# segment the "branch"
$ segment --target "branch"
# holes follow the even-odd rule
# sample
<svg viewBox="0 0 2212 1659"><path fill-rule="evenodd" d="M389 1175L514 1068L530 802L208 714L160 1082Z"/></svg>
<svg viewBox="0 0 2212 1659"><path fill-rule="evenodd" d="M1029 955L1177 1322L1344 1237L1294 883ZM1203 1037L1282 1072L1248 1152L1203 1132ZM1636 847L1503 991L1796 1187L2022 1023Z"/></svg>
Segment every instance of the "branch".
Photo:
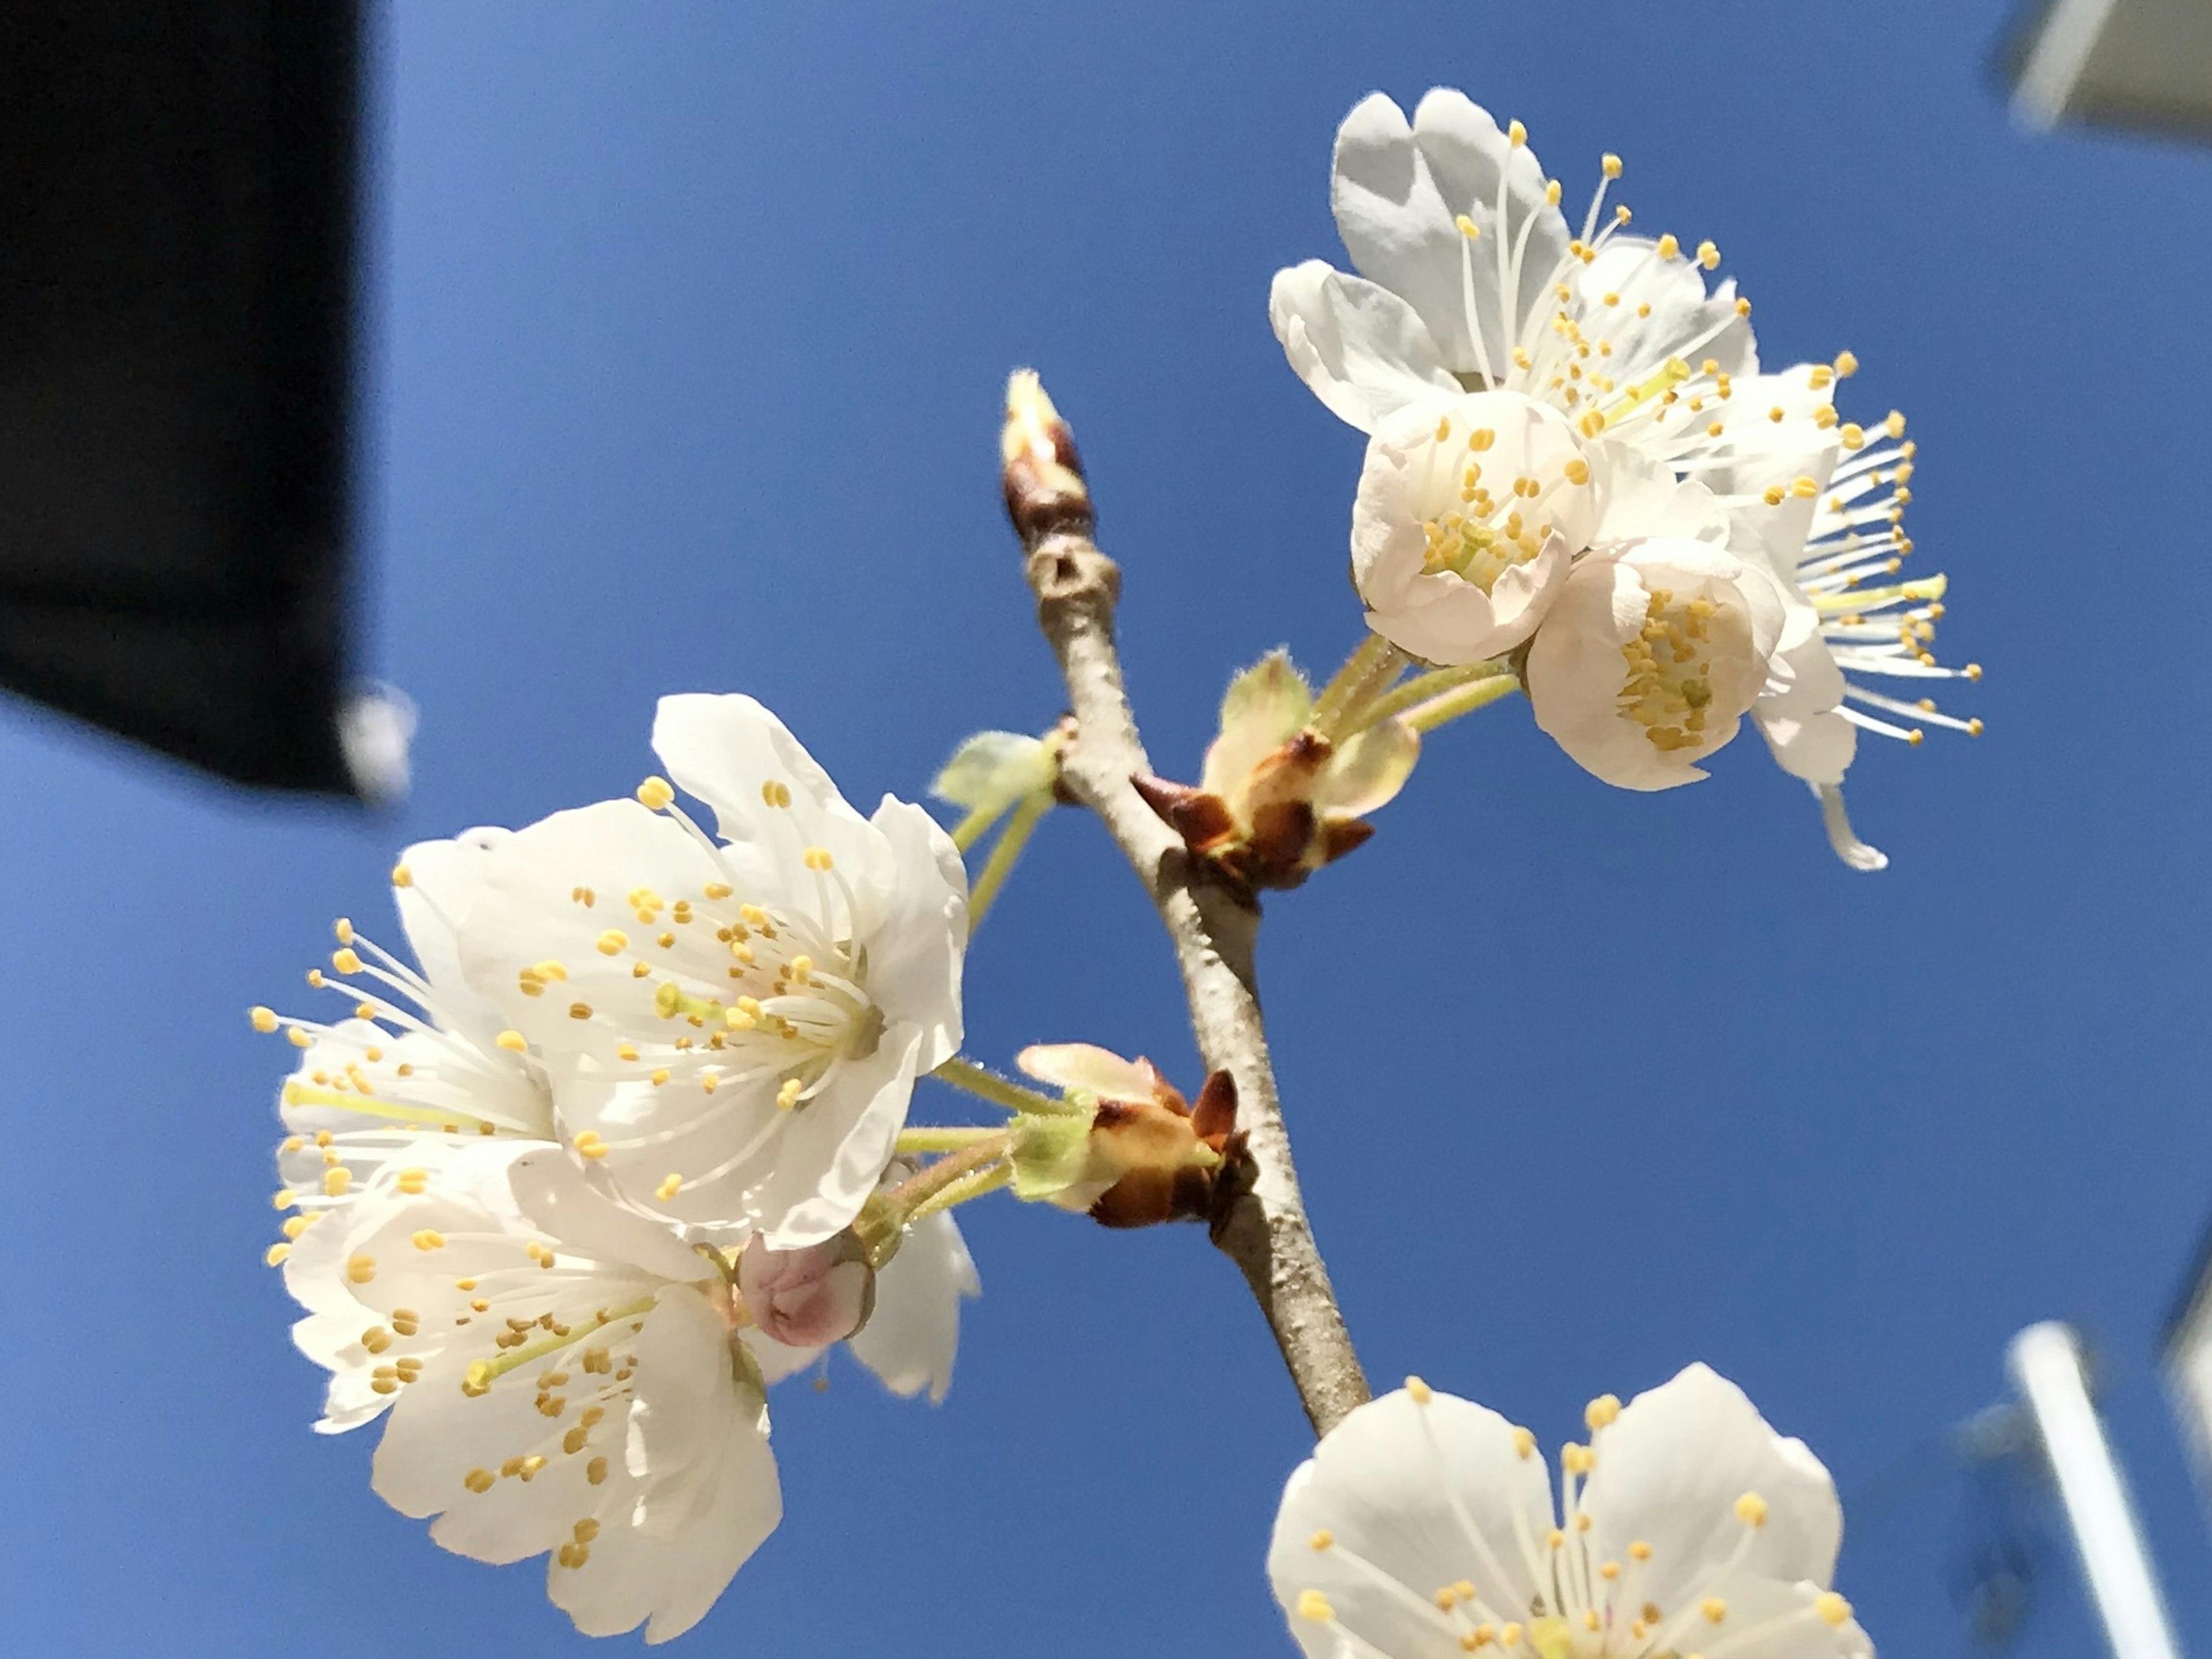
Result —
<svg viewBox="0 0 2212 1659"><path fill-rule="evenodd" d="M1260 915L1253 903L1213 878L1135 792L1131 778L1151 772L1124 687L1113 628L1120 570L1093 543L1091 502L1071 437L1031 373L1012 377L1003 445L1007 509L1024 544L1042 629L1060 662L1079 734L1062 762L1062 780L1076 797L1096 812L1148 889L1175 948L1200 1055L1208 1071L1228 1071L1237 1086L1237 1127L1247 1134L1253 1181L1215 1220L1214 1241L1239 1267L1268 1322L1316 1434L1323 1434L1370 1395L1304 1209L1255 988L1254 955Z"/></svg>

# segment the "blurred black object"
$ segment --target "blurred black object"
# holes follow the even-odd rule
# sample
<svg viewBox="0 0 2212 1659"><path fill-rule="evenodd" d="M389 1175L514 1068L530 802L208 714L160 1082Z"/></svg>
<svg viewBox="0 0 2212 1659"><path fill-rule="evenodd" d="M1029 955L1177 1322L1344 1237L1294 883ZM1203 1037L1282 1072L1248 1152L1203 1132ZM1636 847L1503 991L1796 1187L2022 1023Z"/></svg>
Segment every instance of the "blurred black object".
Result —
<svg viewBox="0 0 2212 1659"><path fill-rule="evenodd" d="M355 0L8 0L0 8L0 684L244 784L350 795L375 792L346 761L344 691L361 12Z"/></svg>

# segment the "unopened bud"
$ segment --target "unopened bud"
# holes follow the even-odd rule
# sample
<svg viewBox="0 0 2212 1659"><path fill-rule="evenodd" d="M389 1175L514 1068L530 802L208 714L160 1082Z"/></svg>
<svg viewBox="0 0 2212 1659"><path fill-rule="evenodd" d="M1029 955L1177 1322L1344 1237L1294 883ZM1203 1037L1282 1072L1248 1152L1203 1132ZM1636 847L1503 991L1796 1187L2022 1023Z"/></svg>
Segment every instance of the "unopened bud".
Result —
<svg viewBox="0 0 2212 1659"><path fill-rule="evenodd" d="M1009 515L1025 547L1033 548L1049 533L1062 530L1087 532L1094 520L1092 504L1072 434L1033 371L1022 368L1009 377L1001 446L1004 489Z"/></svg>
<svg viewBox="0 0 2212 1659"><path fill-rule="evenodd" d="M860 1242L849 1229L818 1244L784 1252L769 1249L763 1236L756 1234L741 1254L738 1265L738 1287L749 1315L764 1335L785 1346L817 1348L851 1337L864 1326L873 1310L876 1279Z"/></svg>

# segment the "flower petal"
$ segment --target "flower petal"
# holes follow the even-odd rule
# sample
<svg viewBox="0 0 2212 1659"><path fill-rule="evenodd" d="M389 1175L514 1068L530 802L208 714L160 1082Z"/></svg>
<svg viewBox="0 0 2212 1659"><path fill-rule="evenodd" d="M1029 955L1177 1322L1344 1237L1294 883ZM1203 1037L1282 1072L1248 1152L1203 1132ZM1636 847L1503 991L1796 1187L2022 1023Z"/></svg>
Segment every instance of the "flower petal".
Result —
<svg viewBox="0 0 2212 1659"><path fill-rule="evenodd" d="M842 1062L830 1081L812 1100L782 1115L788 1121L780 1146L752 1200L756 1222L772 1249L793 1249L821 1242L853 1222L889 1164L905 1119L916 1074L916 1059L926 1034L911 1027L887 1029L873 1054Z"/></svg>
<svg viewBox="0 0 2212 1659"><path fill-rule="evenodd" d="M1828 1473L1801 1440L1778 1436L1738 1387L1701 1364L1692 1364L1667 1383L1636 1397L1595 1440L1596 1467L1583 1492L1582 1507L1594 1517L1593 1553L1623 1559L1632 1540L1652 1547L1644 1581L1649 1598L1669 1610L1710 1594L1733 1599L1737 1589L1714 1577L1745 1541L1746 1522L1738 1517L1737 1501L1748 1492L1764 1500L1763 1518L1735 1574L1738 1579L1829 1584L1841 1536L1841 1510Z"/></svg>
<svg viewBox="0 0 2212 1659"><path fill-rule="evenodd" d="M866 1327L848 1342L853 1353L895 1394L911 1396L926 1389L932 1403L941 1402L950 1387L959 1333L961 1301L981 1294L980 1280L953 1215L946 1211L910 1225L898 1251L878 1276L876 1310Z"/></svg>
<svg viewBox="0 0 2212 1659"><path fill-rule="evenodd" d="M1018 1067L1030 1078L1057 1086L1065 1093L1085 1091L1100 1100L1147 1101L1153 1099L1159 1083L1158 1074L1146 1062L1129 1060L1099 1046L1085 1043L1031 1045L1015 1056Z"/></svg>
<svg viewBox="0 0 2212 1659"><path fill-rule="evenodd" d="M1406 301L1380 285L1336 271L1322 261L1312 260L1278 272L1270 292L1270 319L1292 368L1331 411L1361 431L1371 431L1381 419L1421 397L1461 389L1420 319Z"/></svg>
<svg viewBox="0 0 2212 1659"><path fill-rule="evenodd" d="M1324 817L1358 817L1380 808L1396 796L1417 763L1420 750L1419 734L1402 720L1393 718L1376 722L1338 746L1323 772L1314 797L1316 811Z"/></svg>
<svg viewBox="0 0 2212 1659"><path fill-rule="evenodd" d="M1355 1410L1332 1431L1287 1484L1267 1560L1271 1582L1308 1654L1330 1655L1335 1626L1395 1659L1443 1659L1461 1652L1457 1639L1469 1626L1435 1605L1439 1589L1470 1581L1480 1602L1472 1616L1499 1622L1524 1617L1539 1589L1531 1560L1554 1520L1546 1467L1527 1437L1487 1407L1424 1389L1396 1391ZM1328 1623L1298 1614L1301 1599L1315 1590L1331 1615Z"/></svg>

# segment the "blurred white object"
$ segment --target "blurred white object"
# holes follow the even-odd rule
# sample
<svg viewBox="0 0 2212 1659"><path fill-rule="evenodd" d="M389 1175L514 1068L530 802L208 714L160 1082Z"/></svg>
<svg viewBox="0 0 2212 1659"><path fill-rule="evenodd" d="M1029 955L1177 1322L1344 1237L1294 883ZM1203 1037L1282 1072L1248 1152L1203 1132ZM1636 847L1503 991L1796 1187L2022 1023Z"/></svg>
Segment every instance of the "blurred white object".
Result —
<svg viewBox="0 0 2212 1659"><path fill-rule="evenodd" d="M2008 1350L2008 1370L2037 1429L2078 1550L2082 1569L2115 1659L2179 1659L2179 1648L2125 1484L2089 1395L2076 1335L2064 1324L2047 1322L2028 1327L2014 1336Z"/></svg>
<svg viewBox="0 0 2212 1659"><path fill-rule="evenodd" d="M2212 6L2201 0L2046 0L2015 33L2006 55L2014 118L2022 125L2039 131L2073 123L2212 141Z"/></svg>
<svg viewBox="0 0 2212 1659"><path fill-rule="evenodd" d="M410 747L418 722L416 704L395 687L380 684L350 696L339 716L339 739L345 764L362 798L373 805L394 805L405 798L410 786Z"/></svg>

